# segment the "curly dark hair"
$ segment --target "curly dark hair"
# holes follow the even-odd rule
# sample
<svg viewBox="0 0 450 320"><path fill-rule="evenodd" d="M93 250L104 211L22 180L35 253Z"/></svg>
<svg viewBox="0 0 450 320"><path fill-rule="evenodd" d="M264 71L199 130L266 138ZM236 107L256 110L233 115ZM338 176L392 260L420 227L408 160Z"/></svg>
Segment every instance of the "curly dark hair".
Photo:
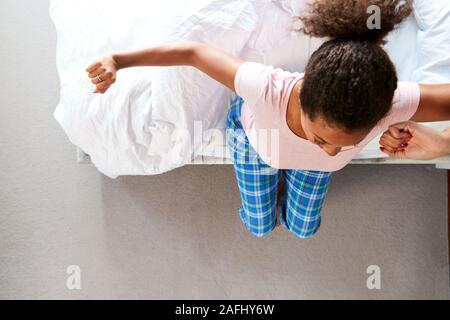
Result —
<svg viewBox="0 0 450 320"><path fill-rule="evenodd" d="M412 7L410 0L315 0L310 6L310 10L305 16L299 17L305 26L300 30L311 36L332 38L315 51L309 61L305 71L304 81L300 94L301 105L305 113L313 120L319 113L331 125L346 129L346 131L369 129L376 125L390 110L398 81L395 67L387 54L381 46L386 35L391 31L411 13ZM370 15L367 8L372 5L380 7L381 29L369 29L366 22Z"/></svg>

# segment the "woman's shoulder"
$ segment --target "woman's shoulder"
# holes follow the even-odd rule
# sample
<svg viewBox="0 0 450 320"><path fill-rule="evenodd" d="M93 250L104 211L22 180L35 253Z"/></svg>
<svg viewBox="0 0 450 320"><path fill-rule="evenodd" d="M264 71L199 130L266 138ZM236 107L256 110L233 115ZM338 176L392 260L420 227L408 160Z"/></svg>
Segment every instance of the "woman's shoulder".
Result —
<svg viewBox="0 0 450 320"><path fill-rule="evenodd" d="M395 91L391 109L388 113L380 122L380 126L385 128L395 123L410 120L417 110L420 102L420 87L418 83L412 82L399 82L396 91Z"/></svg>
<svg viewBox="0 0 450 320"><path fill-rule="evenodd" d="M236 74L235 87L238 95L242 97L248 103L252 105L261 104L279 104L284 98L289 97L292 88L297 79L303 78L303 74L299 72L291 72L280 67L276 67L272 65L249 61L247 61L241 65Z"/></svg>

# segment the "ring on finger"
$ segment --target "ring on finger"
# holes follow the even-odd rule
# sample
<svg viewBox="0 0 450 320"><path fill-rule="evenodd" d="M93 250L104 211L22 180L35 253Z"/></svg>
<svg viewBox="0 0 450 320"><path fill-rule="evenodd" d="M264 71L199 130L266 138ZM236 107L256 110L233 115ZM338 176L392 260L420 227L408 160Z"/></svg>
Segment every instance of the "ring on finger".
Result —
<svg viewBox="0 0 450 320"><path fill-rule="evenodd" d="M98 82L99 83L103 81L103 80L100 75L97 75L96 78Z"/></svg>

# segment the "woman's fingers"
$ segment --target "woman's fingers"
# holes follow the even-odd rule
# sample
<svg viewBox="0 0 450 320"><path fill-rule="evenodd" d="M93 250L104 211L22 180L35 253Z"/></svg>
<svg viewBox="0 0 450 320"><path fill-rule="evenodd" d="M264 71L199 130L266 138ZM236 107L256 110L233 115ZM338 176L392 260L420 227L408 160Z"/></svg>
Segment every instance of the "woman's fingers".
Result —
<svg viewBox="0 0 450 320"><path fill-rule="evenodd" d="M91 78L91 82L96 85L106 81L112 81L113 84L116 80L116 79L115 75L112 72L106 71L107 72L103 72L92 77ZM99 78L97 77L100 76L101 80L101 82Z"/></svg>
<svg viewBox="0 0 450 320"><path fill-rule="evenodd" d="M100 75L102 74L107 70L104 67L100 67L93 70L93 71L88 73L89 78L94 78L98 76L96 75Z"/></svg>
<svg viewBox="0 0 450 320"><path fill-rule="evenodd" d="M103 81L97 84L96 85L97 89L102 90L102 89L106 89L107 88L113 84L113 81L111 80L105 80L107 81Z"/></svg>
<svg viewBox="0 0 450 320"><path fill-rule="evenodd" d="M391 154L395 154L399 149L388 146L381 146L380 149L382 152Z"/></svg>
<svg viewBox="0 0 450 320"><path fill-rule="evenodd" d="M90 78L92 83L96 85L99 83L100 83L105 80L104 75L103 77L103 73L99 73L95 75L89 75ZM100 77L102 81L101 82L99 78L97 77L100 76Z"/></svg>
<svg viewBox="0 0 450 320"><path fill-rule="evenodd" d="M96 84L96 88L93 93L102 93L106 92L106 91L112 84L116 82L116 81L115 77L114 79L110 79Z"/></svg>
<svg viewBox="0 0 450 320"><path fill-rule="evenodd" d="M97 61L93 63L87 67L86 72L90 73L94 71L99 67L101 66L101 62L99 61Z"/></svg>
<svg viewBox="0 0 450 320"><path fill-rule="evenodd" d="M384 153L392 157L395 155L395 152L391 152L393 151L389 148L384 147L380 147L380 150Z"/></svg>
<svg viewBox="0 0 450 320"><path fill-rule="evenodd" d="M111 85L110 81L103 81L99 83L96 86L97 89L102 90L107 88Z"/></svg>
<svg viewBox="0 0 450 320"><path fill-rule="evenodd" d="M411 134L407 131L406 127L392 126L390 126L387 132L389 132L391 136L397 139L406 139L411 137Z"/></svg>
<svg viewBox="0 0 450 320"><path fill-rule="evenodd" d="M381 137L379 142L381 146L395 148L395 149L399 148L403 148L407 147L410 140L411 140L411 136L407 135L407 136L400 135L403 137L401 138L396 138L392 135L390 131L386 131Z"/></svg>
<svg viewBox="0 0 450 320"><path fill-rule="evenodd" d="M416 123L410 121L406 121L404 122L400 122L396 124L390 126L390 128L395 128L402 132L409 134L411 136L415 135L414 134L415 129L417 125Z"/></svg>
<svg viewBox="0 0 450 320"><path fill-rule="evenodd" d="M102 81L111 79L115 79L115 75L113 72L105 70L104 68L98 68L100 69L96 69L96 70L94 73L90 73L89 76L91 79L96 80L98 79L98 76L100 76L102 80ZM93 82L94 84L96 83L94 82Z"/></svg>
<svg viewBox="0 0 450 320"><path fill-rule="evenodd" d="M388 155L392 158L405 158L405 151L404 149L400 150L394 150L390 148L388 148L380 147L381 151Z"/></svg>
<svg viewBox="0 0 450 320"><path fill-rule="evenodd" d="M395 149L407 147L409 140L404 138L400 139L395 138L391 135L389 134L384 134L380 139L380 144L381 146L395 148Z"/></svg>
<svg viewBox="0 0 450 320"><path fill-rule="evenodd" d="M393 137L389 131L386 131L382 136L380 139L380 150L391 157L396 158L400 158L404 157L406 148L408 147L408 139L402 138L400 139Z"/></svg>

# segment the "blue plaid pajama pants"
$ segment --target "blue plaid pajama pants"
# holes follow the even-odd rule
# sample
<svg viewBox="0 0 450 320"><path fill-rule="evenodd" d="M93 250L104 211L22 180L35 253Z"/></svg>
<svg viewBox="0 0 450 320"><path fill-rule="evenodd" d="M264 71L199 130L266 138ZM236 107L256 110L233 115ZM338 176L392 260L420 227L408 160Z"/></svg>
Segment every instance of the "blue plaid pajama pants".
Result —
<svg viewBox="0 0 450 320"><path fill-rule="evenodd" d="M276 217L278 186L280 179L284 179L285 194L280 201L280 223L288 230L300 238L309 238L317 232L321 224L321 211L331 177L331 172L285 169L275 169L264 163L250 144L241 124L241 109L243 101L241 97L237 97L232 102L227 118L227 143L229 147L241 196L242 204L237 211L245 227L254 235L261 237L272 231L276 226Z"/></svg>

